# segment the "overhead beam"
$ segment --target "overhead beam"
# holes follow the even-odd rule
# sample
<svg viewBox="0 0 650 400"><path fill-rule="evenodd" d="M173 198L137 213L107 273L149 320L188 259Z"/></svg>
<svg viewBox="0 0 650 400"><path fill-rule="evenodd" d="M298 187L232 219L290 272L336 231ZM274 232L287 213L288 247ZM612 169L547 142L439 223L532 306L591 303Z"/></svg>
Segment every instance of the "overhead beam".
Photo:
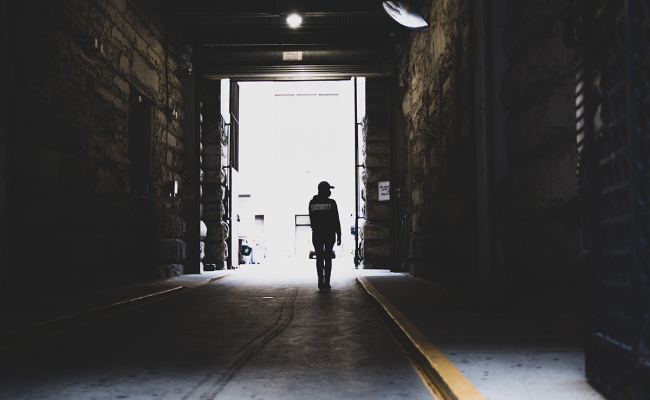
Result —
<svg viewBox="0 0 650 400"><path fill-rule="evenodd" d="M385 48L376 46L363 48L349 45L341 48L309 46L285 47L260 46L252 47L225 47L211 46L194 48L193 60L199 68L199 73L204 77L250 79L303 79L317 77L328 77L335 78L358 76L379 76L384 75L392 69L384 62ZM284 51L300 51L300 61L284 61Z"/></svg>
<svg viewBox="0 0 650 400"><path fill-rule="evenodd" d="M174 0L165 0L163 3L163 9L168 13L172 14L195 13L236 13L245 14L253 12L275 14L290 12L374 12L382 10L382 0L282 0L273 1L265 0L184 0L182 3Z"/></svg>
<svg viewBox="0 0 650 400"><path fill-rule="evenodd" d="M186 28L183 37L185 43L196 45L330 45L334 46L347 45L377 45L385 42L389 39L390 31L385 27L370 27L361 29L357 27L320 28L302 28L293 30L282 28L267 28L263 29L254 27L246 28L247 27L207 28Z"/></svg>

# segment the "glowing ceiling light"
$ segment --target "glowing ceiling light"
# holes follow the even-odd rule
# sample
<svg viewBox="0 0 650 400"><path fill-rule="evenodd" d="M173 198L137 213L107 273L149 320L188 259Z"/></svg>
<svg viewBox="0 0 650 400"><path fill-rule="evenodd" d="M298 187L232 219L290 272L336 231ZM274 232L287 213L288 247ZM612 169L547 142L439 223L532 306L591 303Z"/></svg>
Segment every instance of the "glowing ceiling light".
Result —
<svg viewBox="0 0 650 400"><path fill-rule="evenodd" d="M288 24L291 28L296 28L300 26L302 22L302 18L300 15L293 13L295 14L290 14L286 19L286 20Z"/></svg>

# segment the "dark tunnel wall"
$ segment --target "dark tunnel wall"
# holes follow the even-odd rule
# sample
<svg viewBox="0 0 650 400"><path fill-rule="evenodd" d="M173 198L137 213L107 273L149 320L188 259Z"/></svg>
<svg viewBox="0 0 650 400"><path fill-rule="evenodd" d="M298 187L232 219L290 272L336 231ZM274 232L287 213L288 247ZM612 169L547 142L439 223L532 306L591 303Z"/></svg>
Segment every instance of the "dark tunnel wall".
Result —
<svg viewBox="0 0 650 400"><path fill-rule="evenodd" d="M576 62L575 51L563 45L563 0L529 0L517 2L505 2L510 23L503 38L505 53L511 65L506 74L501 92L501 99L510 113L505 129L509 168L498 189L497 198L500 215L504 221L503 243L504 265L507 280L502 298L512 305L518 304L528 307L550 321L575 331L582 329L583 279L581 245L581 206L577 189L577 156L575 122L575 100L574 89Z"/></svg>
<svg viewBox="0 0 650 400"><path fill-rule="evenodd" d="M490 87L500 98L510 116L504 126L488 126L488 135L504 135L507 148L507 170L503 179L497 179L489 195L495 215L503 222L504 229L492 232L493 254L499 253L504 265L495 265L501 259L495 256L492 266L492 298L510 306L518 305L536 315L579 332L582 309L582 282L580 204L577 194L574 95L575 52L564 47L562 40L563 1L530 0L520 1L503 1L509 21L502 39L503 50L510 66L503 79L503 87ZM480 60L473 59L477 36L472 3L467 1L426 0L421 2L420 13L431 23L428 32L411 34L409 54L408 87L402 106L406 122L408 173L410 196L410 271L412 275L436 281L475 296L479 287L478 250L476 135L474 119L478 117L472 107L478 88L472 71ZM494 107L488 103L488 122L498 120L489 114ZM494 149L488 149L492 157L500 156ZM488 62L499 55L487 53Z"/></svg>
<svg viewBox="0 0 650 400"><path fill-rule="evenodd" d="M411 264L410 271L414 276L435 280L450 286L473 292L477 289L476 214L476 193L474 139L472 128L470 88L471 81L469 1L449 2L434 0L422 7L419 12L429 21L430 27L427 33L412 33L409 53L408 86L402 106L406 122L408 173L410 200L410 224L411 234L409 254Z"/></svg>
<svg viewBox="0 0 650 400"><path fill-rule="evenodd" d="M182 273L185 254L183 207L181 199L166 197L163 184L179 178L183 168L183 148L181 83L174 71L181 58L181 45L173 28L162 18L156 1L27 1L13 2L9 9L12 76L11 96L10 225L10 263L4 272L8 282L26 278L31 292L46 295L92 290L141 278L162 277ZM178 109L180 118L170 117L167 109Z"/></svg>
<svg viewBox="0 0 650 400"><path fill-rule="evenodd" d="M4 284L5 270L8 258L7 255L6 237L7 231L7 177L8 137L8 96L9 74L8 31L8 6L6 1L0 4L0 292Z"/></svg>

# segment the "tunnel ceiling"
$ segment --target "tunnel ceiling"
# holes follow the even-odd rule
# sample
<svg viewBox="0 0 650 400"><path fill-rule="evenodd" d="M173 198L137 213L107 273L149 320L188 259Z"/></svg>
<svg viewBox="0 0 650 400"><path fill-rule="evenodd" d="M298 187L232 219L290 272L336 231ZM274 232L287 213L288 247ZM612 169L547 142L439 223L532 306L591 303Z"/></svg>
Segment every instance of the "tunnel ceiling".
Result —
<svg viewBox="0 0 650 400"><path fill-rule="evenodd" d="M264 0L201 1L197 0L175 1L169 0L165 5L167 15L181 27L184 43L190 47L195 69L205 76L219 78L227 77L237 79L334 79L355 76L378 76L390 73L394 64L401 58L408 32L396 24L385 13L379 0L330 0L324 1ZM294 29L287 25L286 16L294 12L299 13L303 19L303 25Z"/></svg>

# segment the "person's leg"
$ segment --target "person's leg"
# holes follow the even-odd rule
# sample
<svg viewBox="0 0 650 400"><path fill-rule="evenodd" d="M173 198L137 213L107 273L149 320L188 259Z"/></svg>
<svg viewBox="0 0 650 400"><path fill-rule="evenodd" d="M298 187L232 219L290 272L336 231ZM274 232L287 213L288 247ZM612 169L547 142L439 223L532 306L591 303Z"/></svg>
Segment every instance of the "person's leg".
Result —
<svg viewBox="0 0 650 400"><path fill-rule="evenodd" d="M331 288L330 284L330 280L332 264L332 252L335 240L333 237L327 239L324 243L324 275L323 284L326 289L330 289Z"/></svg>
<svg viewBox="0 0 650 400"><path fill-rule="evenodd" d="M318 278L318 288L322 290L323 288L324 264L325 266L324 253L323 255L324 249L324 244L321 239L316 234L312 233L312 242L316 256L316 267Z"/></svg>

